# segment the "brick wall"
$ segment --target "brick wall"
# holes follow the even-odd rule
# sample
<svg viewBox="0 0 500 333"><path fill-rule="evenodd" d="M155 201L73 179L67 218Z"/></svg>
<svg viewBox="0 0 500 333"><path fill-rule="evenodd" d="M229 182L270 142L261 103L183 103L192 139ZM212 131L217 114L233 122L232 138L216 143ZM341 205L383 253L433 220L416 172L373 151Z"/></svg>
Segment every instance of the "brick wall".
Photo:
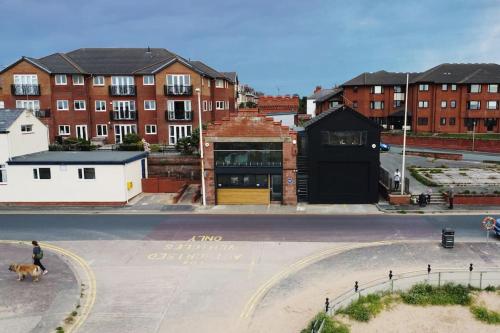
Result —
<svg viewBox="0 0 500 333"><path fill-rule="evenodd" d="M292 96L286 95L284 96L263 96L259 97L258 104L259 113L264 114L284 112L298 112L299 102L299 96Z"/></svg>

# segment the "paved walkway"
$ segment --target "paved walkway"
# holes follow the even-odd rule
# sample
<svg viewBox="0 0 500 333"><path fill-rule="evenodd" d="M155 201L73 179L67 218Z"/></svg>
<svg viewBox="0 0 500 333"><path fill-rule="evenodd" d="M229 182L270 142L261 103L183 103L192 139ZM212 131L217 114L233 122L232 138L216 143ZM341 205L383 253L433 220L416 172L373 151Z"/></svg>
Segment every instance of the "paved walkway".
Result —
<svg viewBox="0 0 500 333"><path fill-rule="evenodd" d="M31 263L31 247L24 245L0 244L0 332L17 333L24 333L29 332L36 333L53 332L70 313L76 309L80 294L79 284L72 270L64 260L48 251L44 251L44 258L42 262L49 271L47 275L41 277L39 282L32 282L29 277L22 281L17 281L17 274L6 270L11 263Z"/></svg>

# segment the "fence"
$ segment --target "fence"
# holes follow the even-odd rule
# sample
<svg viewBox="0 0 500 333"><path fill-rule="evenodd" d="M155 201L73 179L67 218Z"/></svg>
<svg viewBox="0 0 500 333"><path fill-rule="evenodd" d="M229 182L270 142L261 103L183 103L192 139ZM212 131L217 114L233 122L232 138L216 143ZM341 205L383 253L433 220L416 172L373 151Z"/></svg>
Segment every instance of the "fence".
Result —
<svg viewBox="0 0 500 333"><path fill-rule="evenodd" d="M388 193L390 193L395 190L394 187L394 182L393 178L389 172L390 171L388 171L382 167L380 167L379 178L379 182L386 188ZM409 188L410 186L410 182L409 178L405 177L405 185L404 190L405 188L405 194L409 194L410 192Z"/></svg>
<svg viewBox="0 0 500 333"><path fill-rule="evenodd" d="M448 283L452 283L466 285L482 289L488 286L498 286L500 283L500 268L484 268L476 271L471 264L468 270L460 269L443 269L431 270L430 264L427 270L410 272L394 275L391 270L387 278L382 278L368 282L364 284L358 284L358 280L354 284L354 288L342 294L326 305L326 311L329 315L333 315L338 309L345 307L362 296L375 293L386 292L403 291L409 289L414 285L422 282L438 286Z"/></svg>

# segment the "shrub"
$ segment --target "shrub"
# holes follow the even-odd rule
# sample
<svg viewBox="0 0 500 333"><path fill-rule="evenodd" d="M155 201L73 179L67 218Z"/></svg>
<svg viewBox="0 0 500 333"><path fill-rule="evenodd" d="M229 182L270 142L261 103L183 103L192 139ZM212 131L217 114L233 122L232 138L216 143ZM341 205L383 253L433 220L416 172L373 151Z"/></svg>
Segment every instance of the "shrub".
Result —
<svg viewBox="0 0 500 333"><path fill-rule="evenodd" d="M460 285L449 283L439 287L432 286L424 283L415 285L407 292L401 292L402 301L408 304L419 305L468 305L471 303L470 288Z"/></svg>
<svg viewBox="0 0 500 333"><path fill-rule="evenodd" d="M325 321L324 325L321 333L349 333L349 328L344 324L332 318L324 313L322 312L317 315L314 318L305 329L302 330L301 333L310 333L313 329L318 329L324 319Z"/></svg>
<svg viewBox="0 0 500 333"><path fill-rule="evenodd" d="M486 308L482 306L471 306L470 310L476 319L477 319L488 324L500 324L500 313L499 313L495 311L491 311Z"/></svg>
<svg viewBox="0 0 500 333"><path fill-rule="evenodd" d="M339 309L338 312L339 313L348 315L350 318L359 321L366 322L368 321L379 313L384 309L385 305L382 300L382 296L378 294L368 294L370 295L360 297L359 299L353 302L348 306L344 309Z"/></svg>
<svg viewBox="0 0 500 333"><path fill-rule="evenodd" d="M135 144L141 142L141 138L135 133L130 133L126 135L125 136L123 139L123 144Z"/></svg>
<svg viewBox="0 0 500 333"><path fill-rule="evenodd" d="M494 286L490 285L488 285L484 290L488 292L493 292L497 290L498 289Z"/></svg>
<svg viewBox="0 0 500 333"><path fill-rule="evenodd" d="M436 183L426 178L420 174L416 168L409 168L410 174L418 181L423 184L427 186L433 187L437 187L440 186Z"/></svg>

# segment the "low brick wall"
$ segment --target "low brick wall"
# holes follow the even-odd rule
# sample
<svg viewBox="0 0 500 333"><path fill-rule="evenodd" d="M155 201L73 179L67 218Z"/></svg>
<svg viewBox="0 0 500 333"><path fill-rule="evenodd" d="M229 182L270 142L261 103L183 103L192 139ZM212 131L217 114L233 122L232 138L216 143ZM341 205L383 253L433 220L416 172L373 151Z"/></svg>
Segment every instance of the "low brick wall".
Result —
<svg viewBox="0 0 500 333"><path fill-rule="evenodd" d="M462 194L455 194L453 201L454 205L483 205L500 206L500 195L490 194L492 195ZM444 194L445 199L448 203L448 198L447 194Z"/></svg>
<svg viewBox="0 0 500 333"><path fill-rule="evenodd" d="M389 203L393 205L406 205L410 204L411 199L411 195L403 195L389 194Z"/></svg>
<svg viewBox="0 0 500 333"><path fill-rule="evenodd" d="M152 178L142 179L142 187L144 193L175 193L184 186L190 183L196 183L196 181L190 182L185 180L181 180L173 178L168 178L154 177Z"/></svg>
<svg viewBox="0 0 500 333"><path fill-rule="evenodd" d="M149 177L161 177L174 178L186 180L199 180L201 175L201 164L199 156L174 155L170 154L150 154L148 157L148 171Z"/></svg>
<svg viewBox="0 0 500 333"><path fill-rule="evenodd" d="M437 137L423 137L407 136L407 145L411 147L420 147L463 150L472 150L472 140L468 139L441 138ZM500 140L484 140L475 140L474 149L476 151L500 153ZM403 145L403 135L399 134L382 133L381 137L381 141L385 143L397 145Z"/></svg>
<svg viewBox="0 0 500 333"><path fill-rule="evenodd" d="M74 207L117 207L124 206L128 203L124 201L125 202L10 202L0 203L0 206L40 206L51 206Z"/></svg>
<svg viewBox="0 0 500 333"><path fill-rule="evenodd" d="M429 157L438 159L457 160L462 160L463 156L462 154L444 153L423 152L413 151L406 151L407 156L408 155L416 156Z"/></svg>

